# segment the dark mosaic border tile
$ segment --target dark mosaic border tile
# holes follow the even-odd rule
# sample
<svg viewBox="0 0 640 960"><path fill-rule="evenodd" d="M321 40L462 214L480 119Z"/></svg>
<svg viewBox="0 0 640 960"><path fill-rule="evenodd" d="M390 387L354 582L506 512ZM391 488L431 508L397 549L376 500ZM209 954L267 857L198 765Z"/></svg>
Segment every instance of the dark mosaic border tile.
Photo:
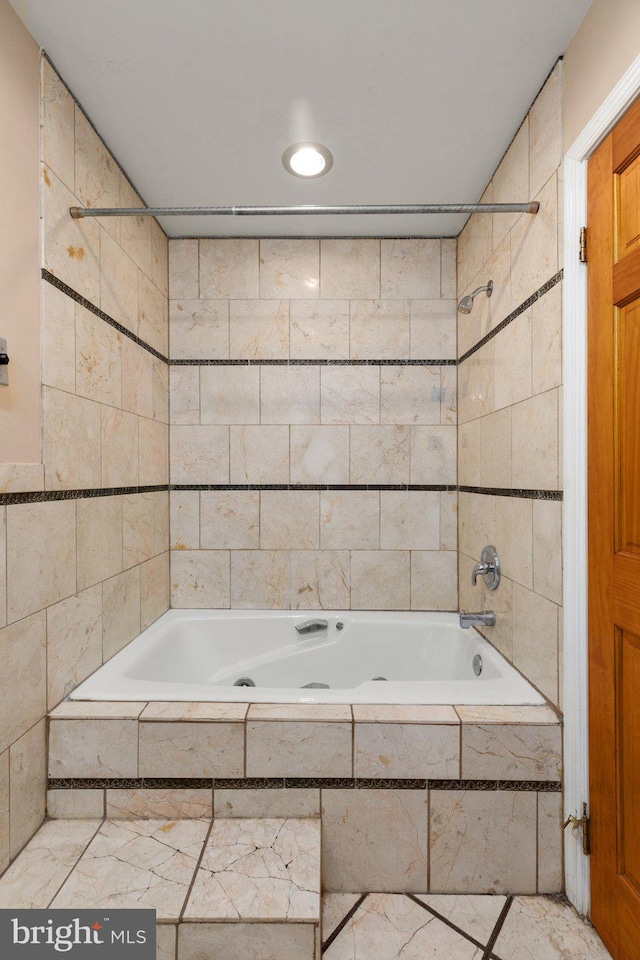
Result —
<svg viewBox="0 0 640 960"><path fill-rule="evenodd" d="M551 290L556 285L563 280L564 271L562 269L537 290L494 328L484 336L472 347L463 354L458 360L458 366L468 359L510 324L514 320L528 309L539 299Z"/></svg>
<svg viewBox="0 0 640 960"><path fill-rule="evenodd" d="M214 789L284 789L286 785L284 778L214 778Z"/></svg>
<svg viewBox="0 0 640 960"><path fill-rule="evenodd" d="M396 491L419 492L424 491L457 492L459 488L455 485L437 484L428 485L392 484L252 484L169 484L169 490L174 491L314 491Z"/></svg>
<svg viewBox="0 0 640 960"><path fill-rule="evenodd" d="M428 780L429 790L452 791L462 790L467 791L497 791L520 792L562 792L562 783L558 781L531 781L499 780L495 781L487 780Z"/></svg>
<svg viewBox="0 0 640 960"><path fill-rule="evenodd" d="M143 789L212 789L214 781L210 778L142 778Z"/></svg>
<svg viewBox="0 0 640 960"><path fill-rule="evenodd" d="M384 779L368 778L356 778L355 783L356 789L383 789L426 790L429 782L425 779L410 779L388 778Z"/></svg>
<svg viewBox="0 0 640 960"><path fill-rule="evenodd" d="M42 278L65 294L70 298L107 323L123 335L137 344L158 359L165 363L169 363L168 357L164 355L122 325L54 275L43 268L41 272Z"/></svg>
<svg viewBox="0 0 640 960"><path fill-rule="evenodd" d="M311 359L263 359L257 358L247 359L195 358L193 359L169 359L169 366L455 366L459 363L456 359L331 359L327 358Z"/></svg>
<svg viewBox="0 0 640 960"><path fill-rule="evenodd" d="M102 497L126 495L133 495L157 492L169 492L169 484L152 485L112 488L94 488L71 490L37 491L22 493L0 493L0 505L10 505L26 503L32 503L95 498Z"/></svg>
<svg viewBox="0 0 640 960"><path fill-rule="evenodd" d="M516 498L545 500L550 501L563 501L563 491L526 489L518 488L513 489L507 488L473 487L473 486L459 485L457 488L458 492Z"/></svg>
<svg viewBox="0 0 640 960"><path fill-rule="evenodd" d="M49 778L48 790L87 789L190 789L196 788L241 790L246 789L289 789L293 788L326 789L438 790L443 791L463 790L467 791L562 792L562 782L552 781L436 780L400 778L320 778L287 777L283 778L76 778Z"/></svg>

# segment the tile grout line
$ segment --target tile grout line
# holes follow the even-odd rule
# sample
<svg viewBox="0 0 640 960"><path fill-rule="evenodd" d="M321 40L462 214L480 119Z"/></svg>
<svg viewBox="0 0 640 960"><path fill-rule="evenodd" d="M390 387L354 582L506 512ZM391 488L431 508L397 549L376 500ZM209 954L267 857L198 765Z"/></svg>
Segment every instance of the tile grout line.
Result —
<svg viewBox="0 0 640 960"><path fill-rule="evenodd" d="M366 893L361 895L361 896L339 923L329 936L326 941L322 942L321 947L321 951L323 954L339 935L361 906L370 894Z"/></svg>
<svg viewBox="0 0 640 960"><path fill-rule="evenodd" d="M52 904L67 882L78 865L80 861L99 832L103 824L101 822L91 837L84 846L81 852L70 869L64 880L57 889L55 893L51 898L49 902L48 909L50 909L50 905Z"/></svg>
<svg viewBox="0 0 640 960"><path fill-rule="evenodd" d="M481 949L485 950L485 945L473 937L440 913L422 901L415 895L411 893L406 893L405 896L441 922Z"/></svg>
<svg viewBox="0 0 640 960"><path fill-rule="evenodd" d="M184 913L187 907L204 855L208 843L213 829L214 824L213 809L211 819L202 848L198 857L195 869L182 907L180 911L176 925L176 948L177 950L178 932L178 927L184 920Z"/></svg>
<svg viewBox="0 0 640 960"><path fill-rule="evenodd" d="M514 899L514 897L510 895L502 909L487 944L483 955L479 960L491 960L493 953L493 948L495 945L506 919Z"/></svg>

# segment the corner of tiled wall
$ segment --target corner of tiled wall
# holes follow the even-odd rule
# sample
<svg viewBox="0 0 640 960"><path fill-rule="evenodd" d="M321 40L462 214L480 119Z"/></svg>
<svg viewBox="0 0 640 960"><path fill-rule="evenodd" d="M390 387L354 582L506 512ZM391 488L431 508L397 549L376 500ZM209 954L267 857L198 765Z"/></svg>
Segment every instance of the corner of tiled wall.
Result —
<svg viewBox="0 0 640 960"><path fill-rule="evenodd" d="M198 239L170 241L171 485L172 605L178 607L393 609L457 609L455 287L455 239L363 239Z"/></svg>
<svg viewBox="0 0 640 960"><path fill-rule="evenodd" d="M479 295L469 316L458 314L459 499L460 605L469 609L495 609L499 621L485 634L555 705L560 703L559 665L562 592L562 497L561 452L562 367L561 363L562 253L561 244L562 64L559 60L534 103L482 197L484 201L505 202L540 201L539 214L473 215L460 235L458 246L458 296L492 280L495 286L491 298ZM503 564L503 581L495 593L471 585L471 568L486 543L495 544Z"/></svg>
<svg viewBox="0 0 640 960"><path fill-rule="evenodd" d="M168 382L168 293L167 240L159 225L150 219L72 220L69 206L138 206L142 201L48 60L41 60L42 287L43 466L3 465L0 476L0 636L5 666L0 685L0 870L16 855L43 819L46 794L46 714L73 688L169 607Z"/></svg>

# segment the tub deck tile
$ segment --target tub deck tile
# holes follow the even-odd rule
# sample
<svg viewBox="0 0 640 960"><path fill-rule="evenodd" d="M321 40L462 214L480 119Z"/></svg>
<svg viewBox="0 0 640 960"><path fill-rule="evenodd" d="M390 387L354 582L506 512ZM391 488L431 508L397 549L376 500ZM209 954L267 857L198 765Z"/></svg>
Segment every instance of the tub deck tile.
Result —
<svg viewBox="0 0 640 960"><path fill-rule="evenodd" d="M244 721L249 707L249 703L182 702L184 701L168 702L148 702L139 719L144 722L157 721L182 721L186 722L193 721Z"/></svg>

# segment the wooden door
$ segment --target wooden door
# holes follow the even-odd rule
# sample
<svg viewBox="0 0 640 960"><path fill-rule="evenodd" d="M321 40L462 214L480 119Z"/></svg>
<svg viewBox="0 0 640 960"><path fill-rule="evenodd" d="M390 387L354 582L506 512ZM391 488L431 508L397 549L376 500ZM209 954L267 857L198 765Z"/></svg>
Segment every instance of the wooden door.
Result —
<svg viewBox="0 0 640 960"><path fill-rule="evenodd" d="M640 955L640 100L635 103L588 163L588 303L589 655L590 782L592 920L615 960L637 960Z"/></svg>

